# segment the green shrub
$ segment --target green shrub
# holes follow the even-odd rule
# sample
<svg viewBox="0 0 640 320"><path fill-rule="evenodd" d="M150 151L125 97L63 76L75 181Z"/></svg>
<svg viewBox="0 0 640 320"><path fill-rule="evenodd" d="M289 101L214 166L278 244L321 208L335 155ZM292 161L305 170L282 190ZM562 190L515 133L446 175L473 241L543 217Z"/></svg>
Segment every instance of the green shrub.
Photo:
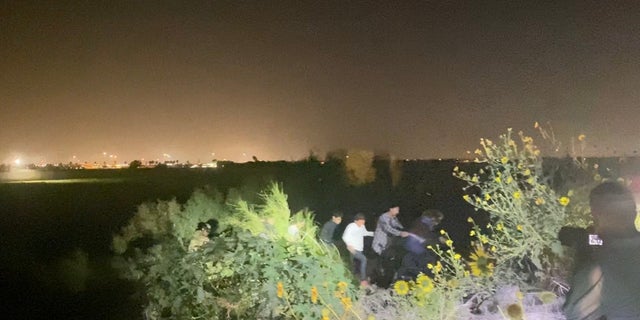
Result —
<svg viewBox="0 0 640 320"><path fill-rule="evenodd" d="M280 318L309 319L347 319L358 316L356 292L353 285L354 280L349 270L343 263L336 248L319 243L316 239L317 230L311 213L304 211L291 215L282 188L275 184L261 194L262 204L254 205L241 200L225 205L218 194L197 191L183 207L174 201L161 201L140 206L137 213L114 239L114 249L120 259L119 267L124 276L140 282L144 287L148 303L145 310L147 317L154 319L234 318L239 319ZM194 252L188 252L186 247L198 221L205 221L211 218L218 218L222 230L220 234ZM296 222L300 231L295 235L288 232L288 227Z"/></svg>

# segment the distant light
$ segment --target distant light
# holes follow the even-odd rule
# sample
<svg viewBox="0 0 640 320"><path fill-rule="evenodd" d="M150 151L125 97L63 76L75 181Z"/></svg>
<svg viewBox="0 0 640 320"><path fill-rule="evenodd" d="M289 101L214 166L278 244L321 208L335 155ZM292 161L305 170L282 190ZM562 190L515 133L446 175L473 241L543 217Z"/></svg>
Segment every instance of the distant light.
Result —
<svg viewBox="0 0 640 320"><path fill-rule="evenodd" d="M21 160L19 158L14 160L15 165L20 165L21 164Z"/></svg>

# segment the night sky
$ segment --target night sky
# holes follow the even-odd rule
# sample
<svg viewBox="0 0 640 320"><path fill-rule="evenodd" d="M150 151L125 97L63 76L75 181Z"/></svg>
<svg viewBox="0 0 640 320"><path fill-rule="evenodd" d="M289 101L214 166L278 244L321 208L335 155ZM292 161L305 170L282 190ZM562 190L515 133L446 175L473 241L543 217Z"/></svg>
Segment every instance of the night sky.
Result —
<svg viewBox="0 0 640 320"><path fill-rule="evenodd" d="M566 146L581 133L587 136L587 155L634 155L640 147L640 2L632 1L216 1L53 1L47 2L3 1L0 7L0 161L42 162L100 161L111 155L123 160L172 158L190 162L224 159L247 162L254 155L261 160L296 160L306 157L311 150L321 155L335 148L355 148L390 153L400 158L452 158L469 156L466 151L476 149L480 137L494 138L509 127L533 134L533 123L549 123Z"/></svg>

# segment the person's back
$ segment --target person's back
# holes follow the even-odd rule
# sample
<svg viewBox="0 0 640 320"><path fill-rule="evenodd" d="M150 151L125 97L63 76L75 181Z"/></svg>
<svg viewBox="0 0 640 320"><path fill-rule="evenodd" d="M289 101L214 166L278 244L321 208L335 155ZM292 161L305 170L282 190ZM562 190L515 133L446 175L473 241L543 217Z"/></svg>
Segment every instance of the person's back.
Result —
<svg viewBox="0 0 640 320"><path fill-rule="evenodd" d="M422 254L427 251L426 247L429 245L435 245L438 241L439 235L435 233L436 226L443 220L443 214L438 210L430 209L427 210L419 217L414 221L409 230L409 235L405 243L405 249L410 252L417 254Z"/></svg>

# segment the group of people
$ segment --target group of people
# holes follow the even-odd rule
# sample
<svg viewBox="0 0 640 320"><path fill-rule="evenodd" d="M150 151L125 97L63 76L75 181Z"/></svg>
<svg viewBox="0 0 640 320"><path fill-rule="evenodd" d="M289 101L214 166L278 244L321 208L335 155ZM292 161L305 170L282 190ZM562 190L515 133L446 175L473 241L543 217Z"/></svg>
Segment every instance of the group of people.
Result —
<svg viewBox="0 0 640 320"><path fill-rule="evenodd" d="M604 182L595 187L589 195L589 203L594 223L593 228L585 232L582 242L590 248L581 252L582 257L577 257L575 269L570 281L571 288L565 299L563 310L567 320L611 320L615 319L640 320L640 303L638 296L640 288L640 214L636 203L640 202L640 177L629 187L617 182ZM437 210L427 210L413 222L410 229L406 230L397 218L400 211L398 206L393 206L378 218L375 231L368 231L365 226L365 215L355 214L354 221L348 224L341 237L355 265L359 266L356 272L363 286L367 286L369 282L367 271L367 258L364 252L364 237L373 237L371 248L377 257L379 268L383 271L389 271L384 262L389 262L395 249L392 245L394 239L404 238L403 245L404 251L401 268L395 270L396 274L403 273L414 277L420 272L429 274L426 265L435 259L430 253L426 246L444 242L436 229L444 216ZM327 243L333 243L334 232L342 220L342 214L336 214L323 226L320 236L321 240Z"/></svg>
<svg viewBox="0 0 640 320"><path fill-rule="evenodd" d="M437 236L436 227L442 220L443 214L437 210L428 210L412 224L412 228L408 232L398 219L400 211L399 205L392 205L387 212L383 213L378 219L375 231L368 231L365 226L366 218L361 212L355 215L353 221L346 226L341 238L345 245L354 264L358 266L356 273L360 280L362 286L369 286L370 275L367 269L367 257L364 251L364 237L373 237L371 248L377 257L375 272L377 280L384 286L395 277L398 277L398 272L404 270L402 273L410 277L422 272L428 272L425 267L434 258L426 249L427 245L438 243L441 239ZM320 240L330 245L334 243L334 234L337 227L342 221L342 213L335 213L330 220L323 225L320 235ZM396 246L396 239L405 238L402 246ZM398 261L402 262L402 268L398 268ZM402 251L403 255L399 256L397 251Z"/></svg>
<svg viewBox="0 0 640 320"><path fill-rule="evenodd" d="M640 302L637 297L640 290L640 223L635 194L640 202L640 179L637 180L633 191L618 182L603 182L591 191L589 198L594 225L592 230L583 230L578 237L583 249L579 250L570 290L566 297L563 309L567 320L589 320L640 319ZM394 279L399 276L414 277L421 273L430 274L426 266L437 258L426 248L430 245L440 244L446 246L444 240L436 230L443 218L442 212L433 209L427 210L411 224L411 228L407 230L398 219L400 208L396 204L379 217L374 231L368 231L365 225L366 217L361 212L355 215L353 221L347 225L341 237L349 253L362 286L368 286L371 272L367 272L367 257L365 253L365 237L373 237L371 248L376 257L376 278L388 276L393 273ZM217 229L217 221L211 220L206 223L200 223L188 247L188 251L194 251L208 242L211 235ZM323 225L319 236L321 241L329 245L335 242L335 232L343 217L341 213L334 213L331 219ZM397 249L403 250L399 269L393 263L398 261ZM560 240L567 239L567 230L561 230ZM403 238L401 247L393 245Z"/></svg>

